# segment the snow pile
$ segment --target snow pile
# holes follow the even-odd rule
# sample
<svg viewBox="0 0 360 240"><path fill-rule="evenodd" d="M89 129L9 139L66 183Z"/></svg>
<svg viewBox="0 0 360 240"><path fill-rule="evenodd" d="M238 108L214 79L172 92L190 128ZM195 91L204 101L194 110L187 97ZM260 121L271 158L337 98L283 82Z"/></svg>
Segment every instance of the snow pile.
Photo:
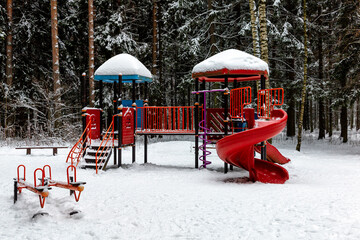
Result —
<svg viewBox="0 0 360 240"><path fill-rule="evenodd" d="M242 51L234 49L230 49L219 53L205 60L194 66L192 73L201 73L220 70L224 69L233 70L252 70L265 71L269 74L268 64L264 61L254 56Z"/></svg>
<svg viewBox="0 0 360 240"><path fill-rule="evenodd" d="M128 54L124 53L123 54L119 54L109 59L104 63L95 71L95 75L114 75L116 76L120 74L125 75L138 75L143 76L148 78L152 78L152 76L149 70L136 58Z"/></svg>
<svg viewBox="0 0 360 240"><path fill-rule="evenodd" d="M360 193L358 189L360 185L360 155L358 147L329 145L325 142L317 144L302 144L302 152L295 151L295 145L275 145L286 156L293 161L283 166L289 171L290 179L283 185L252 183L237 184L225 181L232 178L248 176L248 172L238 168L227 174L222 174L223 162L216 156L215 149L208 159L214 163L201 170L194 169L194 143L187 141L175 141L149 144L148 164L141 164L143 160L143 148L137 144L137 164L131 164L131 148L126 148L123 152L123 167L106 171L96 175L94 170L77 169L77 180L87 182L81 196L80 201L76 203L67 190L52 188L43 210L50 216L41 216L35 220L30 217L40 209L38 197L33 193L24 189L16 204L13 204L13 183L12 178L16 176L16 166L23 163L27 168L27 179L32 182L34 169L47 164L52 165L52 179L66 181L66 165L65 160L69 149L59 149L59 155L53 156L48 151L34 150L30 156L25 156L25 151L6 147L0 147L0 166L2 170L0 180L0 239L38 239L41 235L48 239L61 239L65 236L69 239L304 239L328 240L333 239L360 239ZM71 216L68 213L74 210L81 210L83 214Z"/></svg>

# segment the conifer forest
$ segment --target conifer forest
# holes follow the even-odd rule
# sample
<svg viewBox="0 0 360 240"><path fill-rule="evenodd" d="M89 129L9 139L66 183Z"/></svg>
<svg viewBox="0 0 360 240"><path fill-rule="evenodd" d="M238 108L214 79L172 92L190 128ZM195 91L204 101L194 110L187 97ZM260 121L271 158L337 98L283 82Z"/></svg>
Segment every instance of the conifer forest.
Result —
<svg viewBox="0 0 360 240"><path fill-rule="evenodd" d="M94 70L111 57L120 53L128 53L138 58L153 74L154 80L149 86L148 98L150 105L165 106L194 106L194 80L191 76L192 69L196 64L217 53L232 48L247 52L261 58L270 65L270 88L282 87L285 91L285 109L288 115L286 136L295 139L304 131L315 132L318 139L331 137L336 130L342 142L347 143L349 131L360 131L360 0L323 0L319 1L293 0L104 0L68 0L64 1L50 0L0 0L0 139L57 137L67 139L79 136L81 129L81 109L86 105L97 107L98 82L93 81ZM112 114L112 86L104 86L105 112ZM211 107L220 106L222 99L215 96L207 103ZM131 90L125 84L125 93L130 100ZM140 95L144 90L140 84L136 90ZM206 86L214 89L222 86ZM256 83L252 83L252 88L256 89Z"/></svg>

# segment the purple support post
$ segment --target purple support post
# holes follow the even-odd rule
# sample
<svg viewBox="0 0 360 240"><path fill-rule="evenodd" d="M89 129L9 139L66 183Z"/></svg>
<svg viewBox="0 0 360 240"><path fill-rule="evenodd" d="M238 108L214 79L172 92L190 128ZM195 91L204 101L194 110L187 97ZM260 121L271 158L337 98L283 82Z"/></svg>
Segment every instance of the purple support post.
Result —
<svg viewBox="0 0 360 240"><path fill-rule="evenodd" d="M214 90L209 90L193 91L192 93L194 94L199 93L203 93L203 102L204 100L203 107L203 119L199 124L199 128L203 130L203 132L201 133L199 138L203 140L203 144L199 146L199 149L203 151L203 155L199 157L199 160L203 162L203 164L199 167L202 168L206 168L207 165L211 164L211 162L206 160L206 156L210 155L212 153L206 149L206 145L212 142L207 139L207 134L211 132L212 131L208 128L207 127L206 117L207 113L206 104L206 93L211 92L223 92L227 90L225 89L212 89Z"/></svg>

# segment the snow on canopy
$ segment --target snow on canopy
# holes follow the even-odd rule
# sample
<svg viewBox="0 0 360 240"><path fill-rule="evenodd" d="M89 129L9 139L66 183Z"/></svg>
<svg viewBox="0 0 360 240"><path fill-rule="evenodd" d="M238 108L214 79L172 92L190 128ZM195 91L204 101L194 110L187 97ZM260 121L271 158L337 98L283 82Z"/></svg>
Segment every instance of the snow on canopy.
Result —
<svg viewBox="0 0 360 240"><path fill-rule="evenodd" d="M118 80L118 76L121 74L123 76L123 80L131 80L133 79L143 81L151 81L152 77L150 72L138 59L131 55L124 53L114 56L109 59L98 68L95 72L95 80L114 81Z"/></svg>
<svg viewBox="0 0 360 240"><path fill-rule="evenodd" d="M242 51L234 49L230 49L219 53L205 60L194 66L192 72L193 76L198 77L202 72L206 77L206 73L222 71L223 72L227 72L231 74L231 72L237 73L237 74L241 73L241 70L246 70L243 72L253 71L262 73L269 74L268 64L264 61L252 55Z"/></svg>

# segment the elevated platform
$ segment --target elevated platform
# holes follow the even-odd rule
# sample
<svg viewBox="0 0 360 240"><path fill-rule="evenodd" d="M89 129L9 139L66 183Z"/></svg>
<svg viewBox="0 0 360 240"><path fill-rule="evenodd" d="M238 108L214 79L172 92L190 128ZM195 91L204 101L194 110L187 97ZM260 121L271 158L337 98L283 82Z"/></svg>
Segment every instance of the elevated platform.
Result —
<svg viewBox="0 0 360 240"><path fill-rule="evenodd" d="M154 131L136 131L136 134L139 135L195 135L195 131L184 131L172 130L174 131L166 130L162 131L156 130Z"/></svg>
<svg viewBox="0 0 360 240"><path fill-rule="evenodd" d="M195 135L195 131L186 131L172 130L174 131L167 130L161 131L157 130L153 131L149 130L150 131L146 130L147 131L140 130L142 131L136 131L136 134L139 135ZM225 135L225 133L223 132L213 132L211 133L207 133L207 135L220 136ZM203 134L203 132L199 132L199 136L201 134ZM229 135L233 134L231 133L227 134Z"/></svg>

